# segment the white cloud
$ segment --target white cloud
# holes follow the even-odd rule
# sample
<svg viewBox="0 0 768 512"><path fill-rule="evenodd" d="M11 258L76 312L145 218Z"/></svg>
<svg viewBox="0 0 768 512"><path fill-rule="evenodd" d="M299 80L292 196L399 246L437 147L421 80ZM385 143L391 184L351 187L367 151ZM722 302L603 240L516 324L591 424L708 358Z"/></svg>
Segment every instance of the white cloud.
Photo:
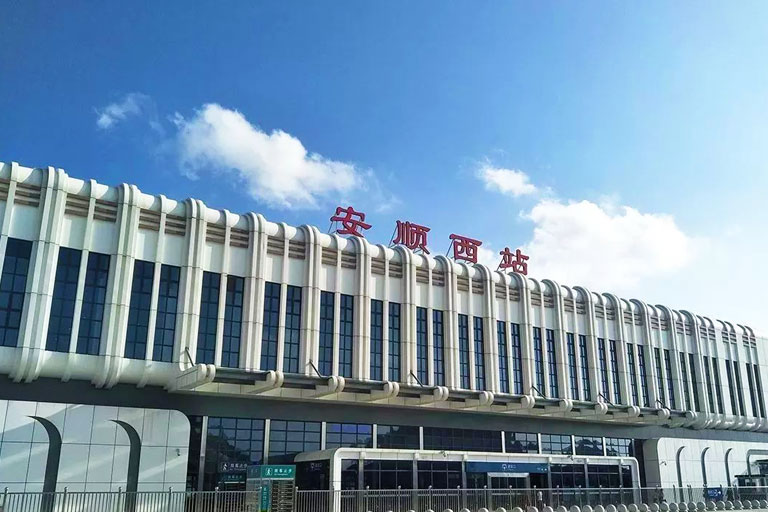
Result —
<svg viewBox="0 0 768 512"><path fill-rule="evenodd" d="M531 183L527 174L519 170L494 167L487 163L483 163L477 172L477 176L484 182L486 189L500 192L504 194L516 197L533 194L537 192L537 187Z"/></svg>
<svg viewBox="0 0 768 512"><path fill-rule="evenodd" d="M193 177L208 170L235 174L245 184L251 196L274 207L290 208L315 207L321 199L333 196L340 196L365 187L362 178L366 173L362 172L352 164L328 159L318 154L308 152L299 139L281 130L277 130L267 133L248 121L240 112L225 108L217 104L206 104L189 120L177 115L175 121L179 129L177 143L182 164L187 174Z"/></svg>
<svg viewBox="0 0 768 512"><path fill-rule="evenodd" d="M496 270L501 260L501 257L498 251L492 248L485 242L484 245L480 246L477 251L477 255L478 263L483 264L490 268L492 270Z"/></svg>
<svg viewBox="0 0 768 512"><path fill-rule="evenodd" d="M140 93L128 93L120 101L109 104L101 109L96 109L97 118L96 123L99 128L104 130L108 130L114 127L117 123L122 121L131 116L138 116L150 108L151 101L149 97ZM157 122L152 119L151 124Z"/></svg>
<svg viewBox="0 0 768 512"><path fill-rule="evenodd" d="M598 291L628 292L644 281L677 272L690 264L705 241L686 235L669 215L640 212L633 208L625 206L599 205L590 201L566 202L547 199L541 201L524 217L534 223L533 237L523 250L530 255L529 268L533 275L553 279L564 284L576 284L588 286Z"/></svg>

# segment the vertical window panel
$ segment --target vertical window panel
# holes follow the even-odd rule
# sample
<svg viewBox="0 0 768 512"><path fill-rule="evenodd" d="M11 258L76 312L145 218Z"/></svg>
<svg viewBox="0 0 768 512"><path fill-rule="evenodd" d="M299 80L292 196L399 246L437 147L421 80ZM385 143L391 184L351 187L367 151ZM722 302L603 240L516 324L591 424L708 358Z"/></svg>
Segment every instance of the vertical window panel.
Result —
<svg viewBox="0 0 768 512"><path fill-rule="evenodd" d="M692 410L690 397L688 389L688 385L689 381L685 353L679 352L680 360L682 383L684 403L684 407L689 410Z"/></svg>
<svg viewBox="0 0 768 512"><path fill-rule="evenodd" d="M427 308L418 307L416 311L416 318L417 366L417 376L419 381L425 385L427 384L428 368L428 344L427 321Z"/></svg>
<svg viewBox="0 0 768 512"><path fill-rule="evenodd" d="M755 382L757 394L757 399L760 411L760 416L764 418L766 417L766 413L763 393L762 392L762 386L759 366L755 363L753 366L755 378Z"/></svg>
<svg viewBox="0 0 768 512"><path fill-rule="evenodd" d="M497 337L499 366L499 374L500 388L502 393L509 393L508 359L507 354L507 346L506 323L502 321L497 321Z"/></svg>
<svg viewBox="0 0 768 512"><path fill-rule="evenodd" d="M371 299L371 319L370 323L371 327L370 342L370 378L374 380L383 380L383 374L383 302L380 300Z"/></svg>
<svg viewBox="0 0 768 512"><path fill-rule="evenodd" d="M546 396L546 390L544 373L543 350L541 332L541 328L537 327L533 327L533 337L534 359L534 369L536 385L541 395Z"/></svg>
<svg viewBox="0 0 768 512"><path fill-rule="evenodd" d="M549 381L550 397L560 398L559 389L557 367L557 361L555 345L555 337L554 330L547 328L546 333L547 350L548 358Z"/></svg>
<svg viewBox="0 0 768 512"><path fill-rule="evenodd" d="M48 330L46 342L46 351L68 352L71 337L81 257L81 251L60 246L58 257Z"/></svg>
<svg viewBox="0 0 768 512"><path fill-rule="evenodd" d="M751 371L751 367L749 363L746 363L746 372L750 397L751 406L752 410L752 415L755 417L759 417L759 413L757 405L756 397L755 392L753 375Z"/></svg>
<svg viewBox="0 0 768 512"><path fill-rule="evenodd" d="M102 330L110 263L110 255L90 252L88 258L79 326L76 352L80 354L98 355Z"/></svg>
<svg viewBox="0 0 768 512"><path fill-rule="evenodd" d="M739 412L742 416L746 416L746 412L745 408L742 383L740 371L737 361L733 361L734 378L736 385L736 389L739 407Z"/></svg>
<svg viewBox="0 0 768 512"><path fill-rule="evenodd" d="M443 311L437 310L433 310L433 354L434 376L434 385L445 386L445 374L444 335Z"/></svg>
<svg viewBox="0 0 768 512"><path fill-rule="evenodd" d="M638 359L640 374L640 380L643 404L644 407L650 407L649 398L649 391L648 387L646 363L645 352L645 346L637 344L638 355Z"/></svg>
<svg viewBox="0 0 768 512"><path fill-rule="evenodd" d="M695 358L694 354L689 354L689 369L692 387L693 395L693 400L694 410L697 412L701 412L699 394L697 391L700 384L697 381L697 376L695 364Z"/></svg>
<svg viewBox="0 0 768 512"><path fill-rule="evenodd" d="M17 347L22 312L25 300L26 286L32 247L32 242L8 237L0 285L0 346Z"/></svg>
<svg viewBox="0 0 768 512"><path fill-rule="evenodd" d="M627 343L627 362L629 373L630 386L632 405L639 405L639 398L637 386L637 378L635 366L635 360L634 345L630 343Z"/></svg>
<svg viewBox="0 0 768 512"><path fill-rule="evenodd" d="M712 382L712 378L709 360L707 356L703 356L704 374L706 386L706 389L710 411L712 413L716 412L715 402L715 398L713 390Z"/></svg>
<svg viewBox="0 0 768 512"><path fill-rule="evenodd" d="M721 385L718 362L716 358L712 358L712 365L713 377L715 386L715 394L717 399L718 411L720 414L724 414L724 404L723 402Z"/></svg>
<svg viewBox="0 0 768 512"><path fill-rule="evenodd" d="M664 349L664 361L666 373L667 386L669 398L669 407L672 409L677 409L676 404L676 398L673 385L673 379L672 372L670 351L668 349Z"/></svg>
<svg viewBox="0 0 768 512"><path fill-rule="evenodd" d="M145 358L151 307L152 289L154 274L154 263L140 260L135 260L131 292L124 354L125 358L141 359Z"/></svg>
<svg viewBox="0 0 768 512"><path fill-rule="evenodd" d="M585 335L578 335L581 371L583 398L586 401L591 401L591 386L589 376L589 357L587 349L587 339Z"/></svg>
<svg viewBox="0 0 768 512"><path fill-rule="evenodd" d="M333 337L335 296L333 292L321 291L320 312L319 339L319 370L321 374L328 376L333 373Z"/></svg>
<svg viewBox="0 0 768 512"><path fill-rule="evenodd" d="M473 317L474 337L475 376L475 385L477 390L486 390L486 384L484 358L484 334L483 317Z"/></svg>
<svg viewBox="0 0 768 512"><path fill-rule="evenodd" d="M299 364L301 328L302 287L288 285L286 299L285 324L284 348L283 361L283 371L287 373L299 373L300 369Z"/></svg>
<svg viewBox="0 0 768 512"><path fill-rule="evenodd" d="M221 277L219 273L204 272L201 293L201 298L198 329L196 360L197 364L213 364L215 361L215 353L218 319L219 295Z"/></svg>
<svg viewBox="0 0 768 512"><path fill-rule="evenodd" d="M226 281L225 308L222 341L221 367L239 368L239 359L241 343L242 327L242 316L244 285L244 278L236 276L228 275ZM286 340L289 338L286 333Z"/></svg>
<svg viewBox="0 0 768 512"><path fill-rule="evenodd" d="M566 333L566 340L568 360L569 379L570 387L570 395L572 399L579 400L578 381L574 333Z"/></svg>
<svg viewBox="0 0 768 512"><path fill-rule="evenodd" d="M605 343L605 338L598 338L598 355L599 359L602 390L602 395L606 401L610 401L609 386L608 382L607 357Z"/></svg>
<svg viewBox="0 0 768 512"><path fill-rule="evenodd" d="M458 317L459 353L460 359L459 363L460 369L460 373L461 387L465 389L470 389L469 352L468 325L468 319L467 315L459 314Z"/></svg>
<svg viewBox="0 0 768 512"><path fill-rule="evenodd" d="M730 398L732 414L737 416L739 413L738 405L736 397L736 393L732 371L731 362L726 359L725 362L728 386Z"/></svg>
<svg viewBox="0 0 768 512"><path fill-rule="evenodd" d="M655 365L657 380L658 398L665 406L669 405L666 403L665 396L664 383L663 379L662 364L660 349L658 348L654 348L655 361Z"/></svg>
<svg viewBox="0 0 768 512"><path fill-rule="evenodd" d="M153 344L153 361L172 362L175 337L175 332L178 303L178 298L180 278L180 267L162 264L160 278L155 332Z"/></svg>
<svg viewBox="0 0 768 512"><path fill-rule="evenodd" d="M354 297L350 295L340 294L340 300L339 339L339 375L351 378L353 371L353 348L354 336L353 332L354 312Z"/></svg>
<svg viewBox="0 0 768 512"><path fill-rule="evenodd" d="M281 287L279 283L267 282L265 288L264 306L262 336L262 348L260 366L261 370L277 370L277 351L280 311L280 301Z"/></svg>
<svg viewBox="0 0 768 512"><path fill-rule="evenodd" d="M617 345L615 340L609 340L610 354L611 371L614 393L614 404L621 404L621 390L619 378L617 352Z"/></svg>
<svg viewBox="0 0 768 512"><path fill-rule="evenodd" d="M388 366L389 380L397 382L401 381L401 304L389 301L389 315L388 332L389 336L388 343L389 350L388 357Z"/></svg>
<svg viewBox="0 0 768 512"><path fill-rule="evenodd" d="M510 323L510 336L512 355L512 359L513 365L512 370L514 389L514 393L519 395L523 394L522 349L520 334L520 326L516 323Z"/></svg>

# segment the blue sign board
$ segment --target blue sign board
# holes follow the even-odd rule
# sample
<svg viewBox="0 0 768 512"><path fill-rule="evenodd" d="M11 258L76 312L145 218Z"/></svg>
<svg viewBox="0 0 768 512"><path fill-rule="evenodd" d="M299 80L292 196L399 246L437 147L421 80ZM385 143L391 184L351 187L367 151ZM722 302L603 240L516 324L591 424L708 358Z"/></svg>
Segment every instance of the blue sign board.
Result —
<svg viewBox="0 0 768 512"><path fill-rule="evenodd" d="M493 472L518 473L546 473L548 469L548 463L510 462L478 462L468 461L466 464L466 472L486 473Z"/></svg>
<svg viewBox="0 0 768 512"><path fill-rule="evenodd" d="M723 500L723 489L719 487L711 487L706 489L707 498L711 500Z"/></svg>

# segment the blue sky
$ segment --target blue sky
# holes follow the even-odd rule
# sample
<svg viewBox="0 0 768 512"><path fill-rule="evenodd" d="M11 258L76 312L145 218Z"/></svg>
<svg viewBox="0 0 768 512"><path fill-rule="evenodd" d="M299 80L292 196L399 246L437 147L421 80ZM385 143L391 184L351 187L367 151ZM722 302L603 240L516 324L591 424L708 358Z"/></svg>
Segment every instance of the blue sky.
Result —
<svg viewBox="0 0 768 512"><path fill-rule="evenodd" d="M761 2L253 2L167 2L138 5L109 2L59 5L37 2L5 2L0 8L0 160L64 168L72 175L111 184L134 182L145 192L203 199L211 207L263 212L270 220L326 226L336 204L350 204L368 214L370 241L387 243L397 218L429 225L432 253L446 252L452 231L483 240L487 262L505 245L527 249L532 274L753 325L768 333L762 288L766 288L768 157L768 5Z"/></svg>

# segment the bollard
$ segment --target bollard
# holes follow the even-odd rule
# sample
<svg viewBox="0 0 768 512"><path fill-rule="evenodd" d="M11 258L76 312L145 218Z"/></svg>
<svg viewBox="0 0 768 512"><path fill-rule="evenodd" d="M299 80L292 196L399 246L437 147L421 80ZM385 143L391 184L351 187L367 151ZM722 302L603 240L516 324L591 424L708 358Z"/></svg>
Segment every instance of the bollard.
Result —
<svg viewBox="0 0 768 512"><path fill-rule="evenodd" d="M444 512L453 512L452 509L448 508L443 511Z"/></svg>
<svg viewBox="0 0 768 512"><path fill-rule="evenodd" d="M615 505L611 504L609 504L609 505L605 507L605 512L617 512L617 509Z"/></svg>
<svg viewBox="0 0 768 512"><path fill-rule="evenodd" d="M596 505L594 508L594 512L605 512L605 507L604 509L603 505Z"/></svg>
<svg viewBox="0 0 768 512"><path fill-rule="evenodd" d="M687 503L683 502L682 502L678 504L678 510L681 512L688 512L688 507Z"/></svg>
<svg viewBox="0 0 768 512"><path fill-rule="evenodd" d="M526 512L539 512L537 507L533 506L529 506L528 508L527 506Z"/></svg>
<svg viewBox="0 0 768 512"><path fill-rule="evenodd" d="M561 505L562 506L557 507L556 512L568 512L567 508L565 506Z"/></svg>
<svg viewBox="0 0 768 512"><path fill-rule="evenodd" d="M490 511L486 508L484 507L480 507L482 508L479 508L477 512L488 512Z"/></svg>
<svg viewBox="0 0 768 512"><path fill-rule="evenodd" d="M628 512L628 510L627 506L623 504L620 504L616 506L617 512Z"/></svg>
<svg viewBox="0 0 768 512"><path fill-rule="evenodd" d="M593 512L593 508L589 505L584 505L582 508L582 512Z"/></svg>
<svg viewBox="0 0 768 512"><path fill-rule="evenodd" d="M507 512L505 508L503 507L499 507L494 511L497 512Z"/></svg>
<svg viewBox="0 0 768 512"><path fill-rule="evenodd" d="M706 509L711 511L716 509L716 505L714 501L710 500L706 503Z"/></svg>
<svg viewBox="0 0 768 512"><path fill-rule="evenodd" d="M570 512L581 512L581 508L579 506L575 505L574 505L570 507Z"/></svg>
<svg viewBox="0 0 768 512"><path fill-rule="evenodd" d="M522 508L520 507L514 507L511 512L523 512Z"/></svg>
<svg viewBox="0 0 768 512"><path fill-rule="evenodd" d="M638 506L636 504L632 503L631 504L627 506L628 511L631 512L638 512L639 510Z"/></svg>
<svg viewBox="0 0 768 512"><path fill-rule="evenodd" d="M734 508L733 503L732 501L728 500L724 502L725 511L726 510L731 510Z"/></svg>
<svg viewBox="0 0 768 512"><path fill-rule="evenodd" d="M725 507L725 502L721 500L720 500L716 502L716 509L719 510L725 510L726 506Z"/></svg>
<svg viewBox="0 0 768 512"><path fill-rule="evenodd" d="M659 504L659 510L662 512L668 512L670 511L670 507L668 503L664 502L663 502Z"/></svg>
<svg viewBox="0 0 768 512"><path fill-rule="evenodd" d="M552 507L548 505L544 505L546 506L542 507L542 512L554 512L554 511Z"/></svg>
<svg viewBox="0 0 768 512"><path fill-rule="evenodd" d="M678 504L673 502L668 505L669 512L677 512L679 511L679 507Z"/></svg>
<svg viewBox="0 0 768 512"><path fill-rule="evenodd" d="M650 512L650 508L648 504L642 503L641 503L638 508L639 512Z"/></svg>

